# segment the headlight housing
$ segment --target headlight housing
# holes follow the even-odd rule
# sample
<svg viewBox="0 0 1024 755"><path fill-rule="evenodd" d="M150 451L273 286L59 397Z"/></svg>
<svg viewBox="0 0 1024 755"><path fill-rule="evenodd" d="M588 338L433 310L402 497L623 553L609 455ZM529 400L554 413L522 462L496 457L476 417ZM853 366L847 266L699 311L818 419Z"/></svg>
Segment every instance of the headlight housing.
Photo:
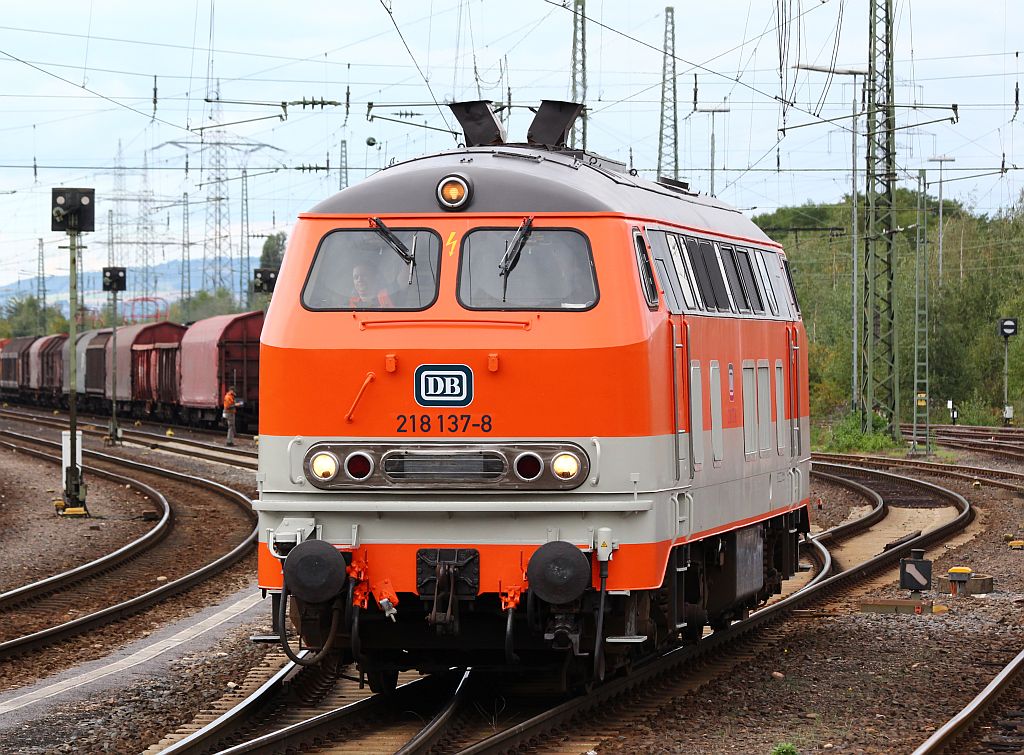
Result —
<svg viewBox="0 0 1024 755"><path fill-rule="evenodd" d="M445 177L438 183L436 193L438 202L444 209L453 210L460 209L467 205L472 195L472 189L469 180L464 176L453 174Z"/></svg>
<svg viewBox="0 0 1024 755"><path fill-rule="evenodd" d="M315 454L310 458L309 467L312 474L316 479L323 481L329 481L335 478L339 470L339 460L333 453L322 451Z"/></svg>
<svg viewBox="0 0 1024 755"><path fill-rule="evenodd" d="M562 452L553 457L551 463L551 472L558 478L564 480L573 480L579 473L581 464L579 457L572 453L568 452Z"/></svg>

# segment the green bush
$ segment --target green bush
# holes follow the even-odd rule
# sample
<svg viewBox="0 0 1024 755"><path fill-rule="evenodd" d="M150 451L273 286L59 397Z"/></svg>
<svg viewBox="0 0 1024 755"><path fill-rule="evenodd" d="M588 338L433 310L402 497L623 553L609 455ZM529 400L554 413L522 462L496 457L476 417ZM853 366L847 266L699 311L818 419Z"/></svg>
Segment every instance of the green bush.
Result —
<svg viewBox="0 0 1024 755"><path fill-rule="evenodd" d="M856 452L874 452L894 450L901 447L885 432L885 421L877 416L873 416L873 432L862 433L859 414L848 414L830 426L824 428L819 437L822 451L841 453Z"/></svg>
<svg viewBox="0 0 1024 755"><path fill-rule="evenodd" d="M988 402L983 400L976 394L969 399L957 405L958 413L958 425L998 426L1002 423L1001 414L998 410L993 408ZM947 414L945 421L950 422Z"/></svg>
<svg viewBox="0 0 1024 755"><path fill-rule="evenodd" d="M799 752L795 746L790 743L778 743L772 749L770 755L799 755Z"/></svg>

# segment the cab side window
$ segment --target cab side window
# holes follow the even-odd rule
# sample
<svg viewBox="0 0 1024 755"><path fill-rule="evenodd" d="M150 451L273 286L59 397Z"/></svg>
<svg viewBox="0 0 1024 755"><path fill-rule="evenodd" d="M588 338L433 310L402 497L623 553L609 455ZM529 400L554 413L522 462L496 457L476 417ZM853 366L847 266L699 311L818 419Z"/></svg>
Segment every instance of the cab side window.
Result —
<svg viewBox="0 0 1024 755"><path fill-rule="evenodd" d="M635 232L634 237L637 264L644 295L648 306L652 311L658 308L658 295L657 286L647 253L646 245L642 236L639 232Z"/></svg>
<svg viewBox="0 0 1024 755"><path fill-rule="evenodd" d="M647 231L658 277L663 286L669 310L674 314L682 313L684 297L679 278L666 238L666 233L662 231Z"/></svg>

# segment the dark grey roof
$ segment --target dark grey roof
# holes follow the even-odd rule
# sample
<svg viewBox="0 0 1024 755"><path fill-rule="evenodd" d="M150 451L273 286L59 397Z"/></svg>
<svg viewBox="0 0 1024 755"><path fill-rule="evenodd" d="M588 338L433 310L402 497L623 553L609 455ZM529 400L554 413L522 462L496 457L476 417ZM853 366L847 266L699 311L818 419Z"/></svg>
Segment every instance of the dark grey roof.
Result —
<svg viewBox="0 0 1024 755"><path fill-rule="evenodd" d="M655 218L682 225L775 244L760 229L738 211L713 198L680 192L629 174L606 168L600 157L517 146L471 148L425 156L393 165L315 205L310 214L448 214L437 203L436 190L440 180L453 172L468 178L474 188L470 204L460 212L475 213L506 212L524 213L545 212L613 212L641 218Z"/></svg>

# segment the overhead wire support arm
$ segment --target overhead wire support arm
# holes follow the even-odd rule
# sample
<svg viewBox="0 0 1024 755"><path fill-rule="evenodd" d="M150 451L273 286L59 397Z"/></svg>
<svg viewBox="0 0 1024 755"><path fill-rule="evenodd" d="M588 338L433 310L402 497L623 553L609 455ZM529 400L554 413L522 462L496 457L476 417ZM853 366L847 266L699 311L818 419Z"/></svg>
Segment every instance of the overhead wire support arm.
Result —
<svg viewBox="0 0 1024 755"><path fill-rule="evenodd" d="M327 107L347 107L346 103L322 98L305 98L298 100L274 102L268 101L228 100L206 97L204 101L211 104L225 104L270 107L279 107L282 112L278 114L269 116L263 116L231 122L214 124L192 128L192 132L201 133L205 130L277 118L282 122L288 120L288 107L315 108L323 109Z"/></svg>
<svg viewBox="0 0 1024 755"><path fill-rule="evenodd" d="M367 103L367 121L372 122L378 120L393 122L408 126L412 126L441 132L450 134L456 137L460 136L460 132L445 128L437 127L405 120L378 115L372 113L374 106L373 102Z"/></svg>

